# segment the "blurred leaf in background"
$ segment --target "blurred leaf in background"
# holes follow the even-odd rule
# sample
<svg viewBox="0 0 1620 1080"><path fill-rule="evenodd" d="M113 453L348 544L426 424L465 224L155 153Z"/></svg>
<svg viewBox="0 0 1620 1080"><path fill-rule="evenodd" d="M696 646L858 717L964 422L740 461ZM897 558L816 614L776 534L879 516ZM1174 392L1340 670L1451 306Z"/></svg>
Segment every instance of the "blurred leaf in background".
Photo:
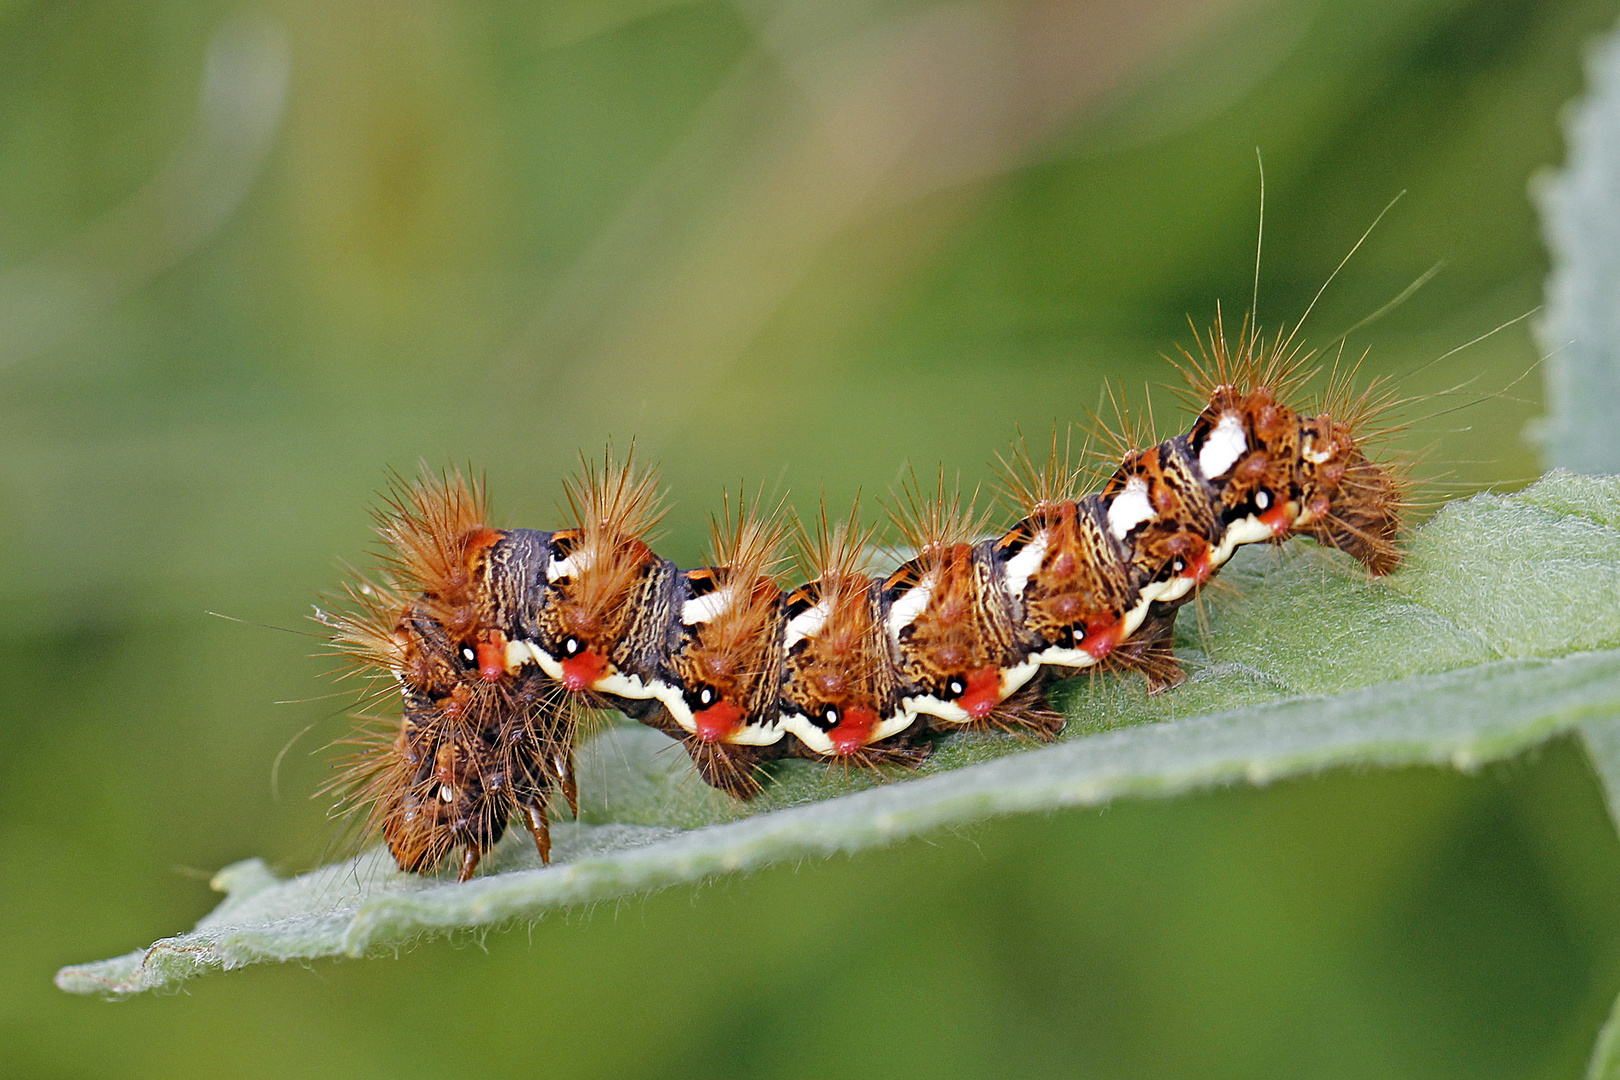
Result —
<svg viewBox="0 0 1620 1080"><path fill-rule="evenodd" d="M0 896L0 1074L49 1075L442 1075L454 1071L627 1075L1573 1076L1620 981L1620 853L1585 763L1566 745L1472 778L1424 771L1358 775L1004 824L882 852L492 937L485 951L434 946L399 962L259 972L119 1008L65 998L49 985L56 966L149 940L205 912L214 868L263 852L293 871L322 861L331 831L313 792L346 709L303 614L369 545L365 512L388 468L459 462L487 472L503 522L547 525L576 450L634 436L675 488L666 554L690 564L717 493L741 478L839 502L938 460L974 484L1013 433L1084 417L1105 378L1165 382L1161 350L1251 296L1260 146L1269 203L1258 307L1267 326L1294 318L1385 202L1409 191L1313 313L1306 337L1324 344L1443 261L1435 281L1352 341L1372 372L1407 372L1536 305L1546 266L1524 184L1563 153L1555 116L1581 85L1581 44L1618 14L1597 2L1163 0L1156 2L275 3L244 9L196 2L0 5L0 329ZM1479 381L1419 413L1408 448L1432 447L1423 471L1457 485L1519 485L1540 471L1519 431L1540 405L1520 382L1538 356L1521 325L1411 377L1412 394Z"/></svg>

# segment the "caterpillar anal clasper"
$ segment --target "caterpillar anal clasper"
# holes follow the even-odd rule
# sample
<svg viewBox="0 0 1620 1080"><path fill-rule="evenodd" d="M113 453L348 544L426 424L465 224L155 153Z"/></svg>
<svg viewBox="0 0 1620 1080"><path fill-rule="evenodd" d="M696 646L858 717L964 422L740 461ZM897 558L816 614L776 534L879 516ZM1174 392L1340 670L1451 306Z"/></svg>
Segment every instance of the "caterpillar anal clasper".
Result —
<svg viewBox="0 0 1620 1080"><path fill-rule="evenodd" d="M549 857L547 810L556 791L576 805L573 753L579 707L613 707L682 741L704 781L742 799L760 790L762 763L784 757L916 765L941 733L986 727L1054 739L1064 722L1044 701L1049 685L1084 670L1140 673L1153 693L1184 678L1171 648L1176 614L1241 546L1305 534L1383 574L1397 566L1404 484L1394 469L1371 462L1356 438L1384 401L1332 388L1316 415L1301 415L1278 399L1298 386L1305 359L1245 334L1230 352L1218 326L1186 369L1201 409L1188 431L1146 449L1129 449L1098 492L1082 495L1066 460L1015 456L1007 471L1016 521L986 538L986 520L953 494L912 489L892 516L913 557L886 575L871 575L872 533L855 516L798 527L798 585L779 566L790 528L782 515L731 505L713 527L709 565L683 572L648 545L662 509L652 474L608 458L568 483L570 526L557 532L489 527L482 492L453 476L401 488L379 518L394 582L353 588L354 610L334 620L340 645L362 667L389 675L404 704L399 724L366 739L341 781L405 870L426 871L459 847L466 878L515 816L530 828L542 858Z"/></svg>

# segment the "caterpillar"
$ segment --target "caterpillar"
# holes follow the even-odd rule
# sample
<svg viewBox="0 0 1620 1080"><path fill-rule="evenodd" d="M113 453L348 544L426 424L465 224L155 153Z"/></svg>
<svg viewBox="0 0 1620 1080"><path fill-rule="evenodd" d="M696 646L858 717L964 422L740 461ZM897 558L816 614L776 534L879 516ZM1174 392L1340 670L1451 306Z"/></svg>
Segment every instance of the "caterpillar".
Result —
<svg viewBox="0 0 1620 1080"><path fill-rule="evenodd" d="M1287 404L1317 372L1291 335L1265 339L1245 325L1231 345L1218 320L1178 362L1195 416L1187 431L1143 449L1124 446L1117 467L1095 493L1079 493L1080 473L1054 443L1044 463L1021 444L1002 462L1016 522L986 537L989 518L940 484L929 494L913 479L891 516L911 556L887 575L869 572L875 529L861 526L858 504L847 518L797 526L740 498L713 521L708 565L684 572L649 546L664 509L654 473L609 454L566 483L570 525L558 531L491 528L483 488L454 474L397 486L377 516L387 581L355 583L342 613L325 616L339 647L361 671L384 677L381 698L400 700L400 715L363 726L336 785L384 839L402 871L428 872L460 848L459 879L466 880L516 817L530 829L542 860L549 860L548 809L558 791L577 815L573 752L581 708L614 708L681 741L705 783L743 800L759 792L763 763L791 756L863 765L920 763L940 733L993 727L1051 741L1065 724L1045 699L1052 683L1088 670L1138 673L1156 694L1185 678L1171 646L1176 616L1240 546L1302 535L1348 554L1377 576L1395 569L1407 486L1403 471L1366 455L1371 421L1392 403L1375 384L1358 393L1336 372L1311 416ZM791 533L796 533L798 584L782 566Z"/></svg>

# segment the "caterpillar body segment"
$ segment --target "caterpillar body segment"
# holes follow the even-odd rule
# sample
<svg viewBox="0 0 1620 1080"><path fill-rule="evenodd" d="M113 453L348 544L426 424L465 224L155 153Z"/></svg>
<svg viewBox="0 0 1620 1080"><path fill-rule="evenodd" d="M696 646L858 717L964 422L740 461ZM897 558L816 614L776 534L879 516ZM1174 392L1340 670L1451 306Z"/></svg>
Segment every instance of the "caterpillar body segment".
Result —
<svg viewBox="0 0 1620 1080"><path fill-rule="evenodd" d="M997 553L1005 561L1000 581L1018 605L1026 642L1025 662L1072 672L1095 665L1135 628L1146 608L1134 586L1126 548L1111 537L1107 521L1108 507L1097 495L1077 500L1037 506L997 542Z"/></svg>
<svg viewBox="0 0 1620 1080"><path fill-rule="evenodd" d="M809 580L786 597L780 690L780 724L793 741L787 752L872 763L882 760L920 761L927 748L910 744L919 716L903 703L901 679L888 625L892 604L881 579L868 574L871 532L858 525L858 505L845 523L829 524L824 507L815 536L801 536L800 567Z"/></svg>
<svg viewBox="0 0 1620 1080"><path fill-rule="evenodd" d="M1014 711L1003 706L1032 676L1036 667L1024 661L1028 649L1017 600L1002 586L1003 564L992 540L981 540L989 520L955 491L947 492L942 469L933 496L927 496L914 476L906 487L902 506L890 515L914 556L884 579L882 587L887 606L885 621L898 668L903 706L928 729L945 731L987 725L1005 727L1015 723Z"/></svg>
<svg viewBox="0 0 1620 1080"><path fill-rule="evenodd" d="M711 531L711 565L684 573L675 628L659 699L662 708L641 719L682 741L701 776L710 785L743 799L759 791L759 765L782 755L787 748L780 719L780 691L786 604L777 573L784 528L779 515L763 520L740 506L737 518L717 521Z"/></svg>
<svg viewBox="0 0 1620 1080"><path fill-rule="evenodd" d="M929 547L882 582L889 609L885 620L896 658L905 708L922 716L929 727L940 730L981 725L1035 673L1025 661L1026 644L1017 603L999 581L1005 569L992 541L971 544L959 541Z"/></svg>

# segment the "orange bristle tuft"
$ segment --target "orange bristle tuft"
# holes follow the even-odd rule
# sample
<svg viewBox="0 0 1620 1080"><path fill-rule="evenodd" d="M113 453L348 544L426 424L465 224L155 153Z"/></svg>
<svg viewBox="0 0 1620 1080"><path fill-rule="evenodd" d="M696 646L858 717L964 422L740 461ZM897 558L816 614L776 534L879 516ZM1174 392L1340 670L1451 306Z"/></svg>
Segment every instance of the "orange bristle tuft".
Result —
<svg viewBox="0 0 1620 1080"><path fill-rule="evenodd" d="M1104 382L1104 391L1108 402L1104 410L1088 413L1086 454L1091 470L1106 476L1114 471L1120 462L1144 448L1158 443L1157 426L1153 413L1151 396L1145 390L1143 396L1144 407L1139 411L1131 410L1125 386Z"/></svg>
<svg viewBox="0 0 1620 1080"><path fill-rule="evenodd" d="M915 473L911 474L888 513L890 520L907 546L919 557L935 556L960 545L971 544L983 536L989 524L990 512L975 510L976 495L968 497L965 502L958 488L947 489L943 465L937 475L935 493L925 495Z"/></svg>
<svg viewBox="0 0 1620 1080"><path fill-rule="evenodd" d="M412 485L397 477L382 506L374 512L378 532L386 545L382 564L394 573L399 591L420 594L447 627L454 629L469 627L477 621L478 596L477 563L483 552L497 541L499 533L487 524L489 513L482 481L469 482L455 469L439 477L427 471Z"/></svg>
<svg viewBox="0 0 1620 1080"><path fill-rule="evenodd" d="M1274 399L1285 400L1296 397L1303 386L1317 373L1312 364L1317 355L1294 343L1294 334L1276 336L1268 344L1246 317L1233 343L1227 338L1219 306L1210 333L1202 336L1194 325L1193 332L1198 354L1181 347L1179 359L1166 357L1182 375L1186 386L1177 392L1196 412L1212 406L1235 404L1259 390L1268 390Z"/></svg>
<svg viewBox="0 0 1620 1080"><path fill-rule="evenodd" d="M724 587L736 590L731 602L704 625L703 638L704 646L718 653L733 655L756 652L759 634L774 623L781 598L780 567L784 559L783 550L789 527L780 507L762 518L757 499L751 508L743 503L740 493L735 520L727 497L722 517L710 523L710 566L725 571Z"/></svg>
<svg viewBox="0 0 1620 1080"><path fill-rule="evenodd" d="M1074 501L1079 495L1083 465L1075 462L1071 436L1066 436L1060 449L1057 424L1053 425L1049 451L1038 464L1021 432L1006 455L996 454L1000 481L998 492L1004 501L1021 516L1065 502ZM1078 452L1081 458L1087 457L1089 443Z"/></svg>
<svg viewBox="0 0 1620 1080"><path fill-rule="evenodd" d="M827 678L836 678L858 684L870 683L880 659L872 648L877 626L870 598L872 580L869 573L875 527L863 528L859 523L859 501L857 497L847 521L830 524L824 500L820 509L817 531L813 537L802 534L798 561L806 579L815 585L818 601L828 607L821 633L811 640L820 666L828 670Z"/></svg>
<svg viewBox="0 0 1620 1080"><path fill-rule="evenodd" d="M600 468L581 457L581 473L564 485L569 509L576 524L569 551L579 571L572 577L559 621L564 632L580 636L604 654L634 618L626 603L642 581L649 564L657 560L649 545L652 531L665 513L655 472L637 470L632 453L622 465L617 463L610 446Z"/></svg>

